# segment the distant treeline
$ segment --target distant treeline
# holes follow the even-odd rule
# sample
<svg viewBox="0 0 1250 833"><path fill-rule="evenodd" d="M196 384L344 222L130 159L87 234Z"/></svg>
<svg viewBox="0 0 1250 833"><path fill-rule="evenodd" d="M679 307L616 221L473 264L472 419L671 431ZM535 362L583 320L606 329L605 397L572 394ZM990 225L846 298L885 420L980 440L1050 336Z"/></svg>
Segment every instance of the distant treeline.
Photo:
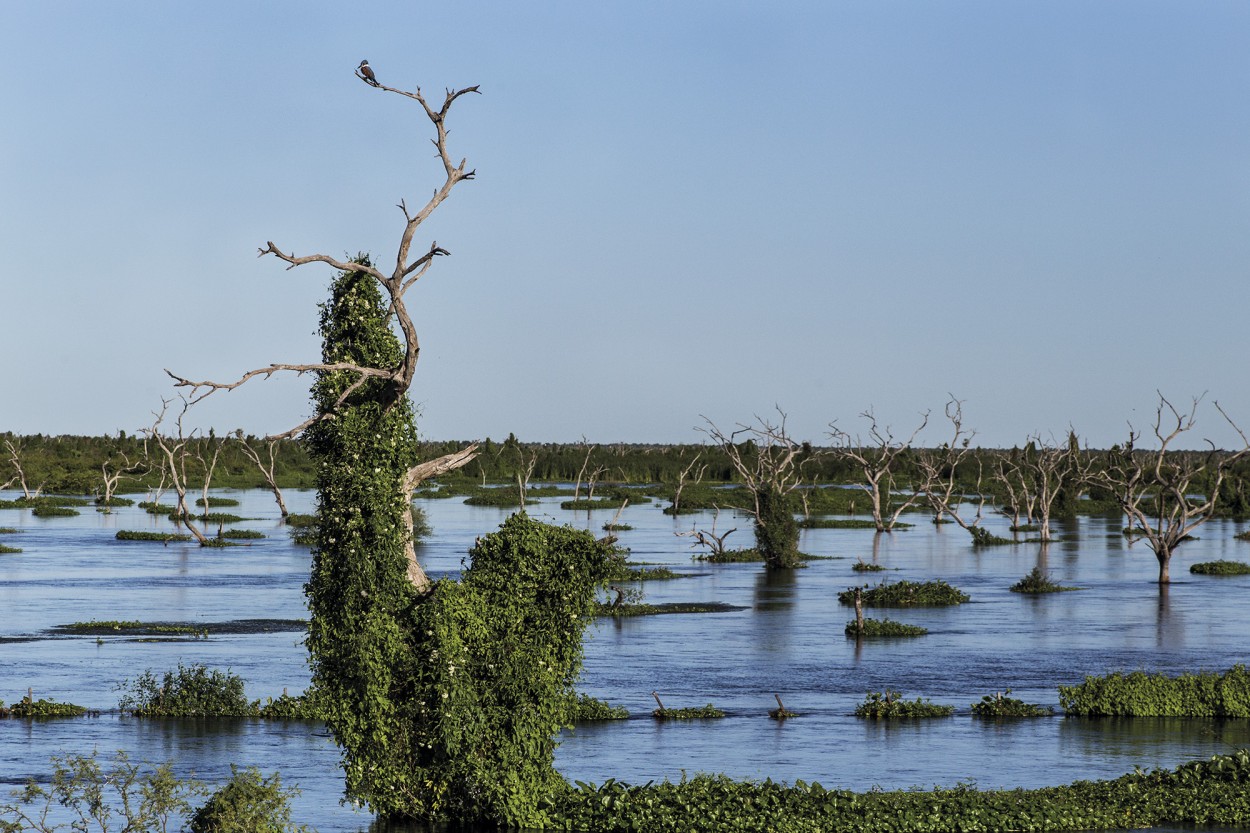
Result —
<svg viewBox="0 0 1250 833"><path fill-rule="evenodd" d="M707 487L741 482L725 450L712 444L526 443L511 435L505 441L481 440L478 457L464 468L441 477L439 481L460 491L474 484L515 484L519 474L529 482L581 482L583 495L592 482L600 492L611 485L700 483ZM0 434L0 485L19 490L18 463L29 490L63 494L92 495L104 492L104 477L123 472L114 492L119 494L144 492L162 483L161 454L139 437L121 434L98 437ZM204 461L218 455L210 485L220 488L266 488L264 477L245 451L246 443L268 462L268 442L255 436L211 435L186 440L185 465L189 489L203 484ZM803 443L799 455L806 483L829 485L863 484L863 474L853 460L836 450ZM961 461L955 476L969 494L978 490L998 500L1005 497L998 482L988 475L1002 458L1022 453L1018 450L978 449ZM282 488L313 488L316 482L311 462L298 440L279 440L274 445L274 472ZM1250 462L1236 465L1223 484L1221 514L1250 515ZM903 449L893 467L895 489L906 489L921 482L917 459L926 449ZM1091 487L1075 485L1057 507L1056 515L1070 514L1080 496L1102 505L1111 497ZM423 459L431 459L465 447L469 441L430 441L422 444ZM1198 452L1176 451L1175 457L1202 457ZM1086 451L1094 462L1106 452ZM1201 476L1193 485L1201 492ZM661 496L672 488L652 491ZM751 451L749 442L740 447Z"/></svg>

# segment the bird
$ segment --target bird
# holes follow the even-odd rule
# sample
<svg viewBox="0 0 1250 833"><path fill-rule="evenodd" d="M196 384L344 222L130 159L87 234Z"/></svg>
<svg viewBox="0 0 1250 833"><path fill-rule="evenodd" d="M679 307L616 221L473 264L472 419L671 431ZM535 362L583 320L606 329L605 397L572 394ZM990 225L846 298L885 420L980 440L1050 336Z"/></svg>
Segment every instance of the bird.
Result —
<svg viewBox="0 0 1250 833"><path fill-rule="evenodd" d="M374 86L379 86L374 73L367 60L362 60L358 68L358 72L366 82Z"/></svg>

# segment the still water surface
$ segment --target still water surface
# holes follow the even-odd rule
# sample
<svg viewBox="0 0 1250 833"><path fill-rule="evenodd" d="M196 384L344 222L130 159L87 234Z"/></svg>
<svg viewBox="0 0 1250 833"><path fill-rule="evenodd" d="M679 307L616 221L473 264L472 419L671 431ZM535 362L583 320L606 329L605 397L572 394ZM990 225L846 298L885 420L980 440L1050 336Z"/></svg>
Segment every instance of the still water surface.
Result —
<svg viewBox="0 0 1250 833"><path fill-rule="evenodd" d="M969 705L996 691L1058 707L1057 686L1113 670L1218 671L1247 660L1250 578L1191 576L1189 563L1217 559L1248 560L1250 544L1232 539L1245 525L1213 521L1173 561L1174 584L1160 595L1154 558L1144 546L1126 543L1119 518L1081 519L1060 527L1060 541L974 550L962 530L933 526L920 514L916 527L880 537L867 530L805 530L802 550L830 558L796 571L766 574L759 565L705 565L691 561L687 540L673 534L712 519L696 515L673 519L647 504L629 506L620 519L634 528L619 535L635 561L670 565L690 578L645 584L647 602L716 601L740 607L726 613L670 615L598 623L588 634L583 691L630 709L631 720L580 727L564 737L556 765L571 780L645 782L707 770L742 778L818 781L827 787L896 789L973 782L981 788L1052 785L1178 763L1250 745L1250 721L1040 719L999 723L971 718ZM169 522L133 508L66 518L37 519L26 510L0 510L0 527L16 527L2 541L24 552L0 557L0 698L11 703L27 693L105 710L100 717L41 722L0 720L0 790L48 775L50 753L126 750L135 760L173 761L178 772L214 782L228 778L231 763L274 771L304 791L294 804L296 819L327 833L368 831L371 819L337 803L341 788L336 749L320 725L294 722L141 720L116 714L117 685L149 668L159 674L181 662L229 669L246 679L252 699L299 692L308 682L301 631L288 625L247 626L201 639L148 640L57 636L54 626L93 619L214 623L307 618L301 587L308 574L309 551L291 543L269 494L232 491L245 527L268 535L251 546L222 550L115 540L117 530L168 530ZM851 612L837 603L837 592L878 578L943 579L971 594L972 602L955 608L889 612L888 617L930 628L918 639L857 644L842 634ZM420 557L433 576L455 575L475 537L497 527L509 513L450 500L422 501L434 530ZM892 724L864 722L851 714L867 691L889 688L958 707L949 719ZM713 703L729 713L724 720L659 725L650 718L653 689L670 708ZM1006 590L1037 564L1077 592L1030 598ZM600 532L613 512L566 513L553 498L531 509L534 515ZM766 718L776 693L801 717L781 724ZM749 544L749 520L722 516L718 527L739 526L730 543ZM863 575L850 569L857 559L880 562L889 572ZM311 512L313 494L289 493L292 512ZM991 518L985 526L1006 536L1006 519Z"/></svg>

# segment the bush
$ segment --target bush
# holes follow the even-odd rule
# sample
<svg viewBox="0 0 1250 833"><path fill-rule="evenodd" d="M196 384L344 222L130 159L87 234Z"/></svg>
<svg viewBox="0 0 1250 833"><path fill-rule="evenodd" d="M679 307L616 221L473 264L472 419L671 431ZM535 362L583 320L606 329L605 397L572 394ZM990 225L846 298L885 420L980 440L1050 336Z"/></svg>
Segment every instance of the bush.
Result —
<svg viewBox="0 0 1250 833"><path fill-rule="evenodd" d="M163 532L141 531L119 530L116 534L115 539L125 541L152 541L165 543L172 542L188 542L192 540L192 536L185 534Z"/></svg>
<svg viewBox="0 0 1250 833"><path fill-rule="evenodd" d="M35 507L32 511L32 515L38 517L67 517L78 516L80 513L76 510L65 506L45 505Z"/></svg>
<svg viewBox="0 0 1250 833"><path fill-rule="evenodd" d="M673 720L716 719L725 717L725 712L710 703L702 707L691 707L674 709L666 708L658 708L652 711L652 715L655 719L664 721Z"/></svg>
<svg viewBox="0 0 1250 833"><path fill-rule="evenodd" d="M149 668L133 682L126 681L119 687L127 692L119 699L119 708L142 717L226 716L257 716L259 706L246 700L242 678L227 671L211 670L202 665L183 666L180 662L176 671L167 671L159 681Z"/></svg>
<svg viewBox="0 0 1250 833"><path fill-rule="evenodd" d="M1008 545L1015 543L1013 540L994 535L982 527L974 526L969 529L974 547L982 547Z"/></svg>
<svg viewBox="0 0 1250 833"><path fill-rule="evenodd" d="M257 768L252 767L242 770L232 764L232 777L223 787L213 794L206 803L195 812L188 827L192 833L290 833L294 831L307 831L306 827L292 825L289 800L299 790L282 788L280 777L277 773L265 779Z"/></svg>
<svg viewBox="0 0 1250 833"><path fill-rule="evenodd" d="M859 572L877 572L882 571L886 568L878 564L869 563L861 560L855 563L852 567L852 570Z"/></svg>
<svg viewBox="0 0 1250 833"><path fill-rule="evenodd" d="M626 719L630 716L628 710L619 706L613 706L581 692L572 702L570 708L569 721L573 723L606 721Z"/></svg>
<svg viewBox="0 0 1250 833"><path fill-rule="evenodd" d="M969 601L971 597L943 581L932 581L920 583L903 580L893 583L883 583L870 588L866 585L862 589L862 605L872 607L923 607L956 605ZM853 606L855 602L855 588L851 588L838 594L839 601L844 605Z"/></svg>
<svg viewBox="0 0 1250 833"><path fill-rule="evenodd" d="M1225 576L1250 574L1250 564L1243 562L1223 560L1219 560L1211 562L1202 562L1191 565L1190 572L1195 574Z"/></svg>
<svg viewBox="0 0 1250 833"><path fill-rule="evenodd" d="M15 718L44 718L77 717L86 713L86 708L78 705L42 699L33 702L29 694L6 711L0 703L0 712L7 712L8 716Z"/></svg>
<svg viewBox="0 0 1250 833"><path fill-rule="evenodd" d="M1243 665L1237 665L1222 674L1207 672L1180 675L1175 677L1138 671L1127 674L1116 672L1100 677L1087 676L1083 682L1074 686L1059 686L1060 703L1066 714L1082 716L1149 716L1241 718L1250 717L1250 674Z"/></svg>
<svg viewBox="0 0 1250 833"><path fill-rule="evenodd" d="M1030 594L1041 594L1076 590L1078 588L1062 586L1052 581L1043 573L1039 567L1034 567L1030 573L1008 589L1012 592Z"/></svg>
<svg viewBox="0 0 1250 833"><path fill-rule="evenodd" d="M954 706L934 704L922 698L912 701L900 700L900 692L888 690L884 692L869 692L865 701L856 708L854 716L878 720L947 717L954 713Z"/></svg>
<svg viewBox="0 0 1250 833"><path fill-rule="evenodd" d="M902 623L887 619L879 620L866 617L863 621L863 629L860 630L856 621L852 620L845 627L845 632L848 637L857 638L861 637L876 638L911 637L924 635L928 633L927 628Z"/></svg>

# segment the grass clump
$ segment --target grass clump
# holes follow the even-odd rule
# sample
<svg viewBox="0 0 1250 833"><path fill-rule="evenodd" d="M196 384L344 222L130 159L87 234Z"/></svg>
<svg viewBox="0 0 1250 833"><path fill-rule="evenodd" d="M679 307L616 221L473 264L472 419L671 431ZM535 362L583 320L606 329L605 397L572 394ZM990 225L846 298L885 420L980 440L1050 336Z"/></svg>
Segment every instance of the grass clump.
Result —
<svg viewBox="0 0 1250 833"><path fill-rule="evenodd" d="M149 514L158 515L170 515L177 512L177 507L156 502L150 501L140 501L137 505Z"/></svg>
<svg viewBox="0 0 1250 833"><path fill-rule="evenodd" d="M874 638L900 638L920 636L928 633L927 628L903 623L887 619L878 620L871 618L864 618L862 630L854 619L845 625L845 633L848 637L857 638L861 637Z"/></svg>
<svg viewBox="0 0 1250 833"><path fill-rule="evenodd" d="M228 529L222 531L221 536L227 539L238 540L250 540L263 539L267 536L257 530L245 529Z"/></svg>
<svg viewBox="0 0 1250 833"><path fill-rule="evenodd" d="M1050 580L1048 576L1038 567L1034 567L1030 573L1008 589L1012 592L1027 594L1042 594L1077 590L1078 588L1063 586Z"/></svg>
<svg viewBox="0 0 1250 833"><path fill-rule="evenodd" d="M188 624L166 623L147 623L136 620L91 620L63 625L54 628L59 632L83 635L189 635L206 638L208 634L207 628Z"/></svg>
<svg viewBox="0 0 1250 833"><path fill-rule="evenodd" d="M1225 576L1250 574L1250 564L1244 562L1224 560L1196 563L1190 566L1189 571L1195 574Z"/></svg>
<svg viewBox="0 0 1250 833"><path fill-rule="evenodd" d="M167 543L172 542L188 542L192 540L192 536L185 534L164 532L120 530L116 533L115 538L122 541L147 541Z"/></svg>
<svg viewBox="0 0 1250 833"><path fill-rule="evenodd" d="M575 723L608 721L628 719L629 715L628 710L620 706L614 706L581 692L572 702L570 706L569 721Z"/></svg>
<svg viewBox="0 0 1250 833"><path fill-rule="evenodd" d="M978 526L969 528L972 541L974 547L983 547L1008 545L1016 543L1015 541L994 535L987 530Z"/></svg>
<svg viewBox="0 0 1250 833"><path fill-rule="evenodd" d="M1206 672L1181 674L1175 677L1138 671L1127 674L1116 672L1100 677L1087 676L1082 683L1072 686L1059 686L1060 703L1066 714L1089 717L1118 716L1151 717L1196 717L1241 718L1250 717L1250 674L1240 663L1223 673Z"/></svg>
<svg viewBox="0 0 1250 833"><path fill-rule="evenodd" d="M236 499L212 496L209 496L206 502L203 496L195 501L196 505L203 506L210 508L217 507L235 507L241 505L240 501Z"/></svg>
<svg viewBox="0 0 1250 833"><path fill-rule="evenodd" d="M602 530L609 532L629 531L633 529L632 525L624 523L619 523L605 522L602 526Z"/></svg>
<svg viewBox="0 0 1250 833"><path fill-rule="evenodd" d="M882 565L870 563L859 560L852 566L852 570L859 572L877 572L882 571L885 569Z"/></svg>
<svg viewBox="0 0 1250 833"><path fill-rule="evenodd" d="M4 544L0 544L0 554L17 554L22 552L22 548L12 547Z"/></svg>
<svg viewBox="0 0 1250 833"><path fill-rule="evenodd" d="M323 720L326 709L315 689L311 689L299 695L289 695L284 692L279 698L267 698L266 702L258 707L258 716L264 719L289 720Z"/></svg>
<svg viewBox="0 0 1250 833"><path fill-rule="evenodd" d="M861 590L863 605L871 607L928 607L957 605L969 601L970 596L943 581L915 582L902 580L894 583L883 583L873 587L864 586ZM843 605L854 606L856 588L851 588L838 594L838 599Z"/></svg>
<svg viewBox="0 0 1250 833"><path fill-rule="evenodd" d="M692 707L673 709L662 707L653 710L652 715L655 719L663 721L678 720L713 719L720 719L726 716L725 712L710 703L702 707Z"/></svg>
<svg viewBox="0 0 1250 833"><path fill-rule="evenodd" d="M922 698L911 701L902 700L900 692L887 689L885 692L868 692L865 701L855 708L855 716L868 719L881 720L947 717L954 713L954 706L935 704Z"/></svg>
<svg viewBox="0 0 1250 833"><path fill-rule="evenodd" d="M1030 704L1018 699L1003 696L1010 693L1010 689L1004 692L984 696L981 701L971 706L972 714L979 717L988 718L1021 718L1047 716L1053 715L1054 711L1052 707L1035 704Z"/></svg>
<svg viewBox="0 0 1250 833"><path fill-rule="evenodd" d="M86 708L75 704L59 702L42 698L36 701L29 694L6 710L0 702L0 716L35 719L74 717L81 716L87 712Z"/></svg>

